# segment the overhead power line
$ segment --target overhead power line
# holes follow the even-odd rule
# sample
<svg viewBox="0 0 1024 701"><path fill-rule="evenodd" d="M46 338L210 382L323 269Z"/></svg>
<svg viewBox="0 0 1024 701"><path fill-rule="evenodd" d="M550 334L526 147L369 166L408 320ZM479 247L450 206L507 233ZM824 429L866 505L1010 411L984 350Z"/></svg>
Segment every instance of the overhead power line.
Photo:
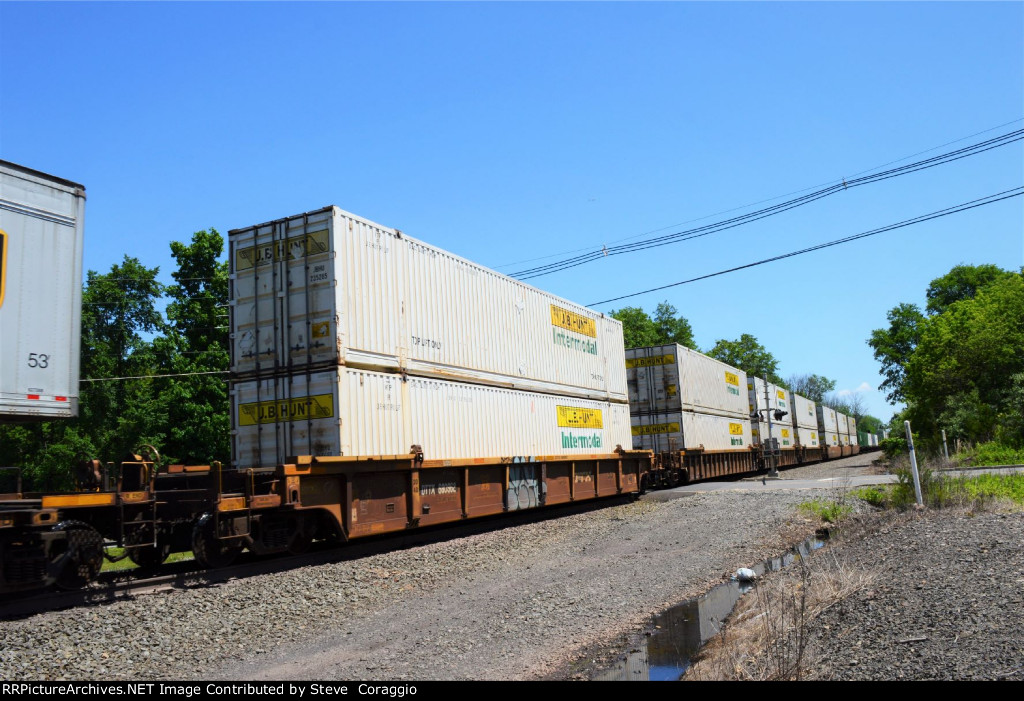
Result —
<svg viewBox="0 0 1024 701"><path fill-rule="evenodd" d="M90 382L103 382L108 381L133 380L180 377L206 375L220 375L229 374L229 371L205 371L203 372L197 372L170 374L165 374L138 376L129 376L98 378L84 378L80 380L81 383Z"/></svg>
<svg viewBox="0 0 1024 701"><path fill-rule="evenodd" d="M603 246L584 254L545 265L520 271L512 276L525 280L576 267L606 257L639 251L701 237L729 229L790 210L848 189L877 182L942 165L1016 142L1024 139L1024 128L978 143L902 166L859 178L852 178L791 200L718 222L666 235L610 247Z"/></svg>
<svg viewBox="0 0 1024 701"><path fill-rule="evenodd" d="M682 222L661 227L637 234L613 240L607 243L619 243L680 226L755 206L829 185L842 182L845 178L839 178L803 188L776 196L770 197ZM1018 122L1024 121L1024 117L1021 117L917 152L853 173L850 177L856 177L917 156L994 131ZM546 255L493 266L497 270L515 265L549 259L570 254L594 250L592 245L582 248L566 250Z"/></svg>
<svg viewBox="0 0 1024 701"><path fill-rule="evenodd" d="M670 288L749 268L857 240L975 208L987 205L1024 194L1024 186L1015 188L934 212L861 233L743 265L689 279L636 292L592 303L586 306L593 307L634 297L645 294Z"/></svg>

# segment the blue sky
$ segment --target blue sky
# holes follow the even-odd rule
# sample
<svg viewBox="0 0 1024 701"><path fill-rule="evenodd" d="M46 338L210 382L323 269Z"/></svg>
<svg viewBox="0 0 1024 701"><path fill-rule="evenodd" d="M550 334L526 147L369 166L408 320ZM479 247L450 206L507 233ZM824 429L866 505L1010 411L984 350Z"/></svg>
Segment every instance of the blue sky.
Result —
<svg viewBox="0 0 1024 701"><path fill-rule="evenodd" d="M169 242L208 227L228 230L332 204L507 273L520 269L519 261L598 246L666 227L668 232L705 217L824 184L984 131L923 157L1024 127L1024 6L1020 3L175 3L0 3L0 158L84 183L87 189L85 268L104 271L127 253L170 276ZM878 392L878 367L865 340L899 301L922 303L927 283L959 263L1024 264L1024 205L1016 199L768 265L598 307L601 311L668 300L691 321L701 348L751 332L780 360L781 374L818 373L836 379L840 390L863 389L870 412L887 420L892 412ZM727 268L867 230L1018 186L1024 178L1024 151L1019 142L956 163L853 190L775 217L689 242L599 261L530 282L584 305Z"/></svg>

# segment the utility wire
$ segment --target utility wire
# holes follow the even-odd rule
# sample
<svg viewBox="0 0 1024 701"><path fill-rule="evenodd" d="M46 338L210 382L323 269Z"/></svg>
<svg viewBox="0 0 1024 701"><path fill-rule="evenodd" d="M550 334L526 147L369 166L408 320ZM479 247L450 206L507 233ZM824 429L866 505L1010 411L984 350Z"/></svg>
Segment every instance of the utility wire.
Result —
<svg viewBox="0 0 1024 701"><path fill-rule="evenodd" d="M790 210L850 188L873 183L945 164L1019 141L1024 139L1024 128L959 149L909 164L863 177L850 179L794 199L723 221L663 236L646 239L632 243L592 250L586 254L518 272L512 275L524 280L564 270L613 255L619 255L705 236Z"/></svg>
<svg viewBox="0 0 1024 701"><path fill-rule="evenodd" d="M101 382L108 381L131 380L179 377L206 375L220 375L229 374L229 371L206 371L200 372L137 376L107 377L108 378L92 378L80 379L80 383L89 382Z"/></svg>
<svg viewBox="0 0 1024 701"><path fill-rule="evenodd" d="M586 305L592 307L678 286L749 268L860 239L964 211L1014 197L1024 195L1024 185L1015 188L934 212L872 230L765 259L744 265L657 287L593 303Z"/></svg>
<svg viewBox="0 0 1024 701"><path fill-rule="evenodd" d="M612 241L609 243L619 243L680 226L755 206L829 185L842 182L846 178L840 178L827 181L820 184L806 187L798 190L764 199L675 224L669 225ZM924 150L854 173L853 176L859 176L914 157L1011 125L1024 120L1022 117ZM497 270L515 265L553 258L558 256L593 250L592 245L582 248L567 250L552 254L493 266Z"/></svg>

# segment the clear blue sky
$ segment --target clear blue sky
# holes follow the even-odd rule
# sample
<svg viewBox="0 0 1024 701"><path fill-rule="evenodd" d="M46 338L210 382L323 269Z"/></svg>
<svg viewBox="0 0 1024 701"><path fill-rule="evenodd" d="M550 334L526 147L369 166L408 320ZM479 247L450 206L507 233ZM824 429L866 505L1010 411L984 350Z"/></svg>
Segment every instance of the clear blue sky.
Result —
<svg viewBox="0 0 1024 701"><path fill-rule="evenodd" d="M0 158L81 182L87 186L85 267L103 272L127 253L170 276L169 244L205 227L227 230L333 204L507 273L519 260L597 246L826 183L1001 125L1009 125L925 155L931 155L1024 126L1024 7L1021 3L485 3L144 4L0 3ZM870 412L887 420L892 412L878 392L878 367L865 340L899 301L922 303L927 283L960 262L1024 265L1024 205L1017 199L769 265L603 306L599 310L669 301L691 321L701 348L751 332L781 361L781 374L816 373L835 378L843 391L864 387ZM1018 186L1024 179L1024 153L1020 142L970 159L847 192L776 217L691 242L609 259L530 282L584 304L716 271L859 232Z"/></svg>

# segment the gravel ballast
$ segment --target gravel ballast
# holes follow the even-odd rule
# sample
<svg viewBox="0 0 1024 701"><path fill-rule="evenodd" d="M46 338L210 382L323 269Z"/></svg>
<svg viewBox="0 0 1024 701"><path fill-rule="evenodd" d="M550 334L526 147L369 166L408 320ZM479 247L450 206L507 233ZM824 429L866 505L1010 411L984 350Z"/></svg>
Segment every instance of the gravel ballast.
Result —
<svg viewBox="0 0 1024 701"><path fill-rule="evenodd" d="M816 661L810 672L813 677L825 679L1024 679L1024 547L1024 513L983 513L972 515L962 511L938 510L899 519L864 539L839 540L831 546L848 567L875 572L874 584L837 603L811 624L809 631Z"/></svg>
<svg viewBox="0 0 1024 701"><path fill-rule="evenodd" d="M175 679L526 679L542 677L568 665L581 654L638 628L654 613L708 589L737 568L776 553L812 532L812 525L791 522L795 505L807 498L807 492L739 492L723 491L658 502L643 500L368 557L235 581L216 587L151 595L101 606L42 614L18 621L0 622L0 676L6 680L103 679L148 680Z"/></svg>

